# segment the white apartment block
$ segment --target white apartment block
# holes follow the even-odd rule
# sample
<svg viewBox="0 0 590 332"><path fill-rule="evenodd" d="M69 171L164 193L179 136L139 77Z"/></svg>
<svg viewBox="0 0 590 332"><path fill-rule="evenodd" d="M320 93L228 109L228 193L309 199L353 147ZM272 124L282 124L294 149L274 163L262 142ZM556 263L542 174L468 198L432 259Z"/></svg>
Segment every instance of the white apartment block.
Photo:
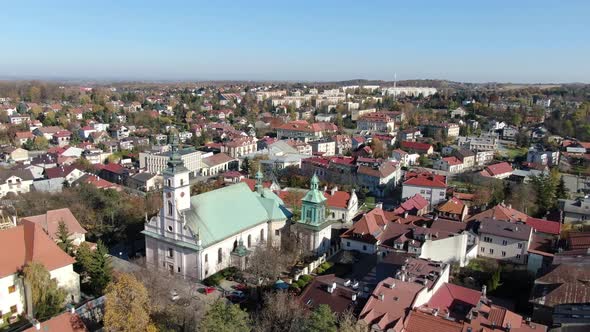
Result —
<svg viewBox="0 0 590 332"><path fill-rule="evenodd" d="M140 167L153 174L159 174L166 169L169 158L170 152L153 153L149 152L141 152L139 156ZM186 168L191 172L198 172L203 167L202 162L202 152L190 148L179 150L181 157Z"/></svg>
<svg viewBox="0 0 590 332"><path fill-rule="evenodd" d="M531 227L523 223L513 223L509 221L499 220L488 218L481 221L478 229L479 237L479 247L478 256L492 258L519 264L527 264L527 253L533 232Z"/></svg>
<svg viewBox="0 0 590 332"><path fill-rule="evenodd" d="M421 87L390 87L383 89L382 95L391 95L396 97L399 96L409 96L416 97L420 95L427 97L431 96L437 93L437 88Z"/></svg>

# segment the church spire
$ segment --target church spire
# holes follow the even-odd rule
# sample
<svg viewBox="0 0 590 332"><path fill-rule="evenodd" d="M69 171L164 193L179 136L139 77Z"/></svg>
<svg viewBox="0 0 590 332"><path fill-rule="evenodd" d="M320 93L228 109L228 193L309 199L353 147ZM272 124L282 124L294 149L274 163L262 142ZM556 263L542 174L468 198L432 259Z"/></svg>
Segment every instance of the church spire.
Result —
<svg viewBox="0 0 590 332"><path fill-rule="evenodd" d="M258 170L255 176L256 182L255 187L255 191L260 194L262 194L263 186L263 175L259 165Z"/></svg>
<svg viewBox="0 0 590 332"><path fill-rule="evenodd" d="M173 132L169 134L168 140L171 145L171 150L169 159L167 163L168 168L165 171L171 174L174 174L180 172L186 171L188 170L184 167L184 163L178 150L179 141L178 143L178 135Z"/></svg>
<svg viewBox="0 0 590 332"><path fill-rule="evenodd" d="M311 179L311 190L318 190L319 186L319 179L315 173Z"/></svg>

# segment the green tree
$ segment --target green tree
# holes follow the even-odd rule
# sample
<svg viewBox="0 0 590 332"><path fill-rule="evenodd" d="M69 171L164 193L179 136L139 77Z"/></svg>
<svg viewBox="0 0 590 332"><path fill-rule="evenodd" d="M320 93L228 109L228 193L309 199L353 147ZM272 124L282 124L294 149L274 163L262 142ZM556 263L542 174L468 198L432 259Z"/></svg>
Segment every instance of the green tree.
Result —
<svg viewBox="0 0 590 332"><path fill-rule="evenodd" d="M72 255L73 251L73 243L70 237L70 234L67 226L63 220L60 220L58 225L57 236L57 243L59 247L69 255Z"/></svg>
<svg viewBox="0 0 590 332"><path fill-rule="evenodd" d="M205 315L200 325L200 330L206 332L247 332L251 331L250 319L247 313L241 309L237 304L229 304L222 300L218 300L214 302Z"/></svg>
<svg viewBox="0 0 590 332"><path fill-rule="evenodd" d="M332 312L329 306L322 304L317 307L311 314L307 320L305 326L305 331L312 332L336 332L337 330L335 315Z"/></svg>
<svg viewBox="0 0 590 332"><path fill-rule="evenodd" d="M498 267L498 269L496 269L492 275L491 279L488 281L487 285L488 291L493 291L498 288L501 284L501 267Z"/></svg>
<svg viewBox="0 0 590 332"><path fill-rule="evenodd" d="M30 286L33 305L33 314L36 319L45 319L57 314L61 311L65 303L66 293L63 289L59 288L56 281L51 279L50 273L47 270L41 263L33 262L24 267L23 271L25 283L26 283Z"/></svg>
<svg viewBox="0 0 590 332"><path fill-rule="evenodd" d="M96 295L102 295L104 292L106 287L112 279L112 268L110 260L108 256L108 251L105 245L99 240L97 244L97 247L93 254L87 270L90 278L90 288L92 293Z"/></svg>
<svg viewBox="0 0 590 332"><path fill-rule="evenodd" d="M565 185L564 180L562 175L559 180L559 182L556 189L556 198L559 199L568 199L569 197L568 193L568 189Z"/></svg>

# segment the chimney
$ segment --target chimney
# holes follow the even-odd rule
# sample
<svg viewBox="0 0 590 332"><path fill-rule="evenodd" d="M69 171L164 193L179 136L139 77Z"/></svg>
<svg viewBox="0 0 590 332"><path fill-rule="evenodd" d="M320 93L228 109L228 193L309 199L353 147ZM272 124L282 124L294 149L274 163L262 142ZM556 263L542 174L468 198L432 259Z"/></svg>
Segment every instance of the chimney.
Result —
<svg viewBox="0 0 590 332"><path fill-rule="evenodd" d="M338 192L338 188L339 187L335 186L331 189L331 196L332 196L334 195L337 190Z"/></svg>
<svg viewBox="0 0 590 332"><path fill-rule="evenodd" d="M15 216L11 216L12 222L14 226L17 226L17 217Z"/></svg>
<svg viewBox="0 0 590 332"><path fill-rule="evenodd" d="M390 290L391 289L395 288L395 282L392 282L389 286Z"/></svg>
<svg viewBox="0 0 590 332"><path fill-rule="evenodd" d="M383 209L383 203L381 202L379 202L375 204L375 208L382 209Z"/></svg>
<svg viewBox="0 0 590 332"><path fill-rule="evenodd" d="M509 322L508 321L505 329L506 332L510 332L511 330L511 323Z"/></svg>
<svg viewBox="0 0 590 332"><path fill-rule="evenodd" d="M436 317L437 315L438 317L438 310L436 307L434 310L433 308L432 315Z"/></svg>
<svg viewBox="0 0 590 332"><path fill-rule="evenodd" d="M403 215L403 217L404 219L408 217L408 213L406 210Z"/></svg>
<svg viewBox="0 0 590 332"><path fill-rule="evenodd" d="M482 298L486 298L487 288L486 284L485 286L484 284L482 287L482 296L481 296Z"/></svg>
<svg viewBox="0 0 590 332"><path fill-rule="evenodd" d="M380 301L384 301L384 294L382 293L381 292L378 296L378 297Z"/></svg>

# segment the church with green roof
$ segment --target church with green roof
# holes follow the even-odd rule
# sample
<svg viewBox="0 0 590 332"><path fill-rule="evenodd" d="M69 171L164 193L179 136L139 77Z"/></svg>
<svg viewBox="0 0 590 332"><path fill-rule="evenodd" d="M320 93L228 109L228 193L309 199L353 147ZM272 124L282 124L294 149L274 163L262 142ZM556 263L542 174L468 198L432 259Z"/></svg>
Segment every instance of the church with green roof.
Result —
<svg viewBox="0 0 590 332"><path fill-rule="evenodd" d="M269 245L280 246L281 235L288 228L287 221L292 214L286 209L282 200L270 190L262 187L262 174L257 174L257 182L254 193L246 183L239 183L190 197L189 170L185 168L178 152L178 141L174 138L168 165L164 172L163 205L158 215L147 221L142 232L145 236L146 246L146 260L148 265L187 277L201 280L223 269L232 266L243 268L247 265L248 255L257 245Z"/></svg>

